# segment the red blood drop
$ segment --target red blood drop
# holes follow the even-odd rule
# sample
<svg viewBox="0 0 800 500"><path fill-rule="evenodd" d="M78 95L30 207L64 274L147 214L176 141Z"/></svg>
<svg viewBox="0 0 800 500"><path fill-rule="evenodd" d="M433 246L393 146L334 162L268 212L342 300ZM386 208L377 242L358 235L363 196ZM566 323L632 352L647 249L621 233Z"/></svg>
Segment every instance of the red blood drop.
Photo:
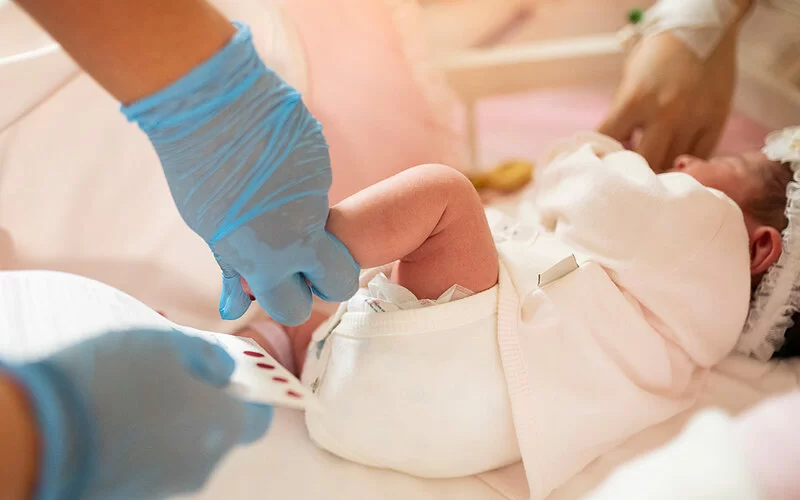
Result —
<svg viewBox="0 0 800 500"><path fill-rule="evenodd" d="M288 379L281 377L276 376L272 378L274 380L272 381L283 383L288 383Z"/></svg>
<svg viewBox="0 0 800 500"><path fill-rule="evenodd" d="M249 356L254 357L260 358L264 357L264 354L254 351L244 351L244 354Z"/></svg>
<svg viewBox="0 0 800 500"><path fill-rule="evenodd" d="M289 390L288 392L287 390L287 395L291 397L298 398L298 399L303 397L299 394L291 390Z"/></svg>
<svg viewBox="0 0 800 500"><path fill-rule="evenodd" d="M265 363L257 363L257 366L268 370L274 370L275 368L275 366L271 364Z"/></svg>
<svg viewBox="0 0 800 500"><path fill-rule="evenodd" d="M246 293L251 296L253 296L252 291L249 286L249 285L243 277L240 277L240 282L245 293Z"/></svg>

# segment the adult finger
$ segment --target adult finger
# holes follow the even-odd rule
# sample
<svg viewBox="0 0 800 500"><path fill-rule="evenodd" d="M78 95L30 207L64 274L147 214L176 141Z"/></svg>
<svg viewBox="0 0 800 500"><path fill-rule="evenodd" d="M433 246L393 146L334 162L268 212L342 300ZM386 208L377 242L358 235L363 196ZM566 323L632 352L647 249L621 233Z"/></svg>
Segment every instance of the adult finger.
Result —
<svg viewBox="0 0 800 500"><path fill-rule="evenodd" d="M675 131L671 142L664 159L662 167L663 171L669 169L673 164L675 159L679 156L683 154L691 153L690 148L694 142L694 138L696 134L695 130L680 129Z"/></svg>
<svg viewBox="0 0 800 500"><path fill-rule="evenodd" d="M636 152L643 156L654 171L658 173L664 171L664 161L670 146L674 132L670 123L666 122L662 119L657 119L657 121L647 124L643 130L641 139L637 145Z"/></svg>
<svg viewBox="0 0 800 500"><path fill-rule="evenodd" d="M723 125L717 125L707 129L701 130L696 137L694 144L690 149L692 154L700 158L709 158L716 148L723 130Z"/></svg>
<svg viewBox="0 0 800 500"><path fill-rule="evenodd" d="M248 283L259 304L271 318L280 324L287 326L298 326L309 319L312 306L312 292L303 275L296 273L274 287L269 288L263 284L255 277L245 276Z"/></svg>
<svg viewBox="0 0 800 500"><path fill-rule="evenodd" d="M317 256L317 265L312 269L304 271L305 276L311 284L313 292L324 300L331 302L342 302L353 296L358 289L359 266L354 260L349 251L337 238L326 232L324 238L316 248Z"/></svg>
<svg viewBox="0 0 800 500"><path fill-rule="evenodd" d="M247 293L242 288L240 274L218 254L214 253L214 256L222 272L222 290L219 303L219 312L222 319L229 320L234 320L239 318L246 312L250 305L251 301Z"/></svg>
<svg viewBox="0 0 800 500"><path fill-rule="evenodd" d="M637 109L631 105L631 101L625 100L618 105L614 105L602 123L597 128L598 132L613 138L620 142L628 142L632 137L640 122L641 116Z"/></svg>

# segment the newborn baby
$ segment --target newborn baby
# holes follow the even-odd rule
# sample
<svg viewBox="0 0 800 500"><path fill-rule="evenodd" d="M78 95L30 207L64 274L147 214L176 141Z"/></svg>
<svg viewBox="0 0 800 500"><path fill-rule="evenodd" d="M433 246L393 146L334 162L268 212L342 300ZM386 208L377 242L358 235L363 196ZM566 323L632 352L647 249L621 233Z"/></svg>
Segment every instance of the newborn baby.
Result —
<svg viewBox="0 0 800 500"><path fill-rule="evenodd" d="M747 316L751 288L780 255L789 168L754 152L704 161L687 155L677 159L671 172L655 175L643 158L607 138L591 135L564 145L538 173L534 195L513 218L490 212L488 217L473 186L457 171L433 164L410 169L352 196L331 209L326 229L344 244L363 268L385 267L364 274L364 289L314 333L306 352L305 345L321 318L289 332L298 370L306 359L303 379L315 389L327 412L306 416L311 439L330 452L359 463L430 477L465 476L523 460L532 498L542 498L596 458L638 431L669 418L692 405L710 369L733 349Z"/></svg>

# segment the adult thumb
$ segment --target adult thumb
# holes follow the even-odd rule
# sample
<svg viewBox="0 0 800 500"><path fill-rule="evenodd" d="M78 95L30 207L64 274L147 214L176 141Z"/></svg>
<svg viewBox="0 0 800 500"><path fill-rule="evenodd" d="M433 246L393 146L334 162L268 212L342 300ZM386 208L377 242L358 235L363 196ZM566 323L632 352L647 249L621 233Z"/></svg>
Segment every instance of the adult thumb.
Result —
<svg viewBox="0 0 800 500"><path fill-rule="evenodd" d="M220 346L211 344L200 338L190 336L176 332L168 332L172 337L172 343L177 355L184 366L195 378L215 387L222 387L228 384L235 367L235 360Z"/></svg>

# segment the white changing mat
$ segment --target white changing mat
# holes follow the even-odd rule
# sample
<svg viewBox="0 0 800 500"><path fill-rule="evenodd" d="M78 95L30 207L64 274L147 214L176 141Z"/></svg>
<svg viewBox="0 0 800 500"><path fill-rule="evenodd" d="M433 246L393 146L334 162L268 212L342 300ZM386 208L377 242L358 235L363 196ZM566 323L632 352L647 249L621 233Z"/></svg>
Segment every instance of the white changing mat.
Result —
<svg viewBox="0 0 800 500"><path fill-rule="evenodd" d="M191 498L214 500L221 498L245 499L254 498L281 498L289 500L347 500L369 498L388 500L497 500L501 499L526 500L528 495L524 472L519 464L470 478L440 480L416 478L390 471L365 467L344 461L315 447L308 438L301 412L277 410L273 427L267 437L248 448L242 448L225 461L204 490ZM716 406L737 413L770 395L800 387L800 361L784 361L765 364L735 356L722 363L713 373L708 389L695 409L706 406ZM569 500L578 499L601 481L615 467L635 456L671 439L683 426L691 413L687 412L633 437L611 452L597 460L550 496L548 500Z"/></svg>

